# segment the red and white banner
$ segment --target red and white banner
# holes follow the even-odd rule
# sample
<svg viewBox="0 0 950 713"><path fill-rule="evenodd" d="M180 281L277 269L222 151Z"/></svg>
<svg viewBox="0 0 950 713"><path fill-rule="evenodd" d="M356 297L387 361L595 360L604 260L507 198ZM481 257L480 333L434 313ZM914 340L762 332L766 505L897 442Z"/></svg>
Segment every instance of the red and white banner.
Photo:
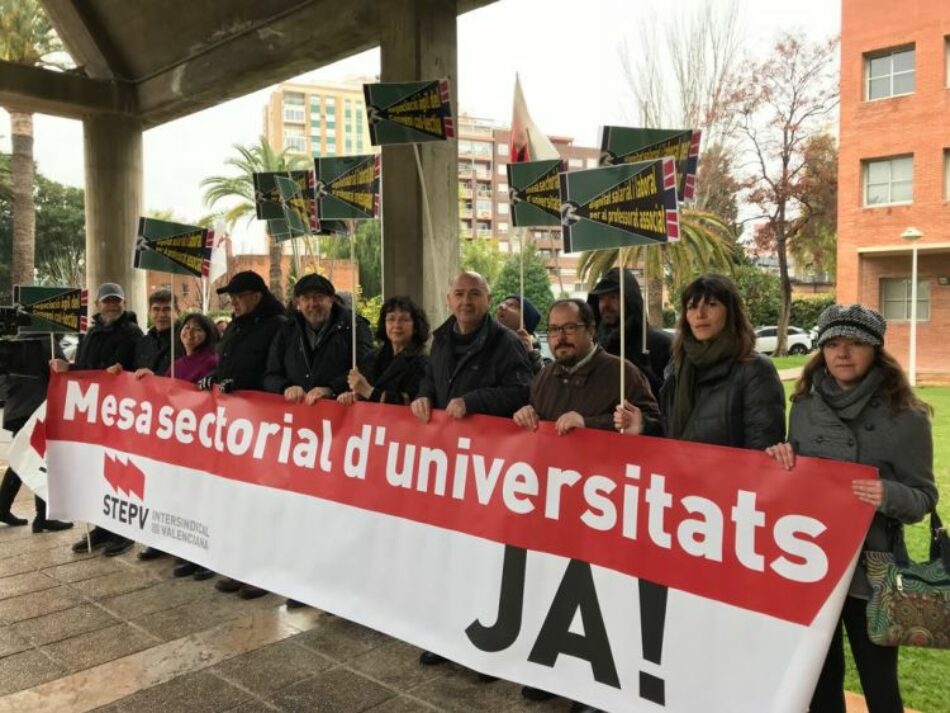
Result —
<svg viewBox="0 0 950 713"><path fill-rule="evenodd" d="M307 408L264 393L214 394L168 379L74 372L51 380L46 428L51 517L83 519L247 582L308 603L439 653L476 670L534 686L612 711L805 711L873 511L851 495L850 481L875 475L866 467L802 458L789 473L761 453L582 429L559 437L548 423L532 434L506 420L476 416L455 422L439 412L424 426L403 407L363 403L347 408L329 401Z"/></svg>

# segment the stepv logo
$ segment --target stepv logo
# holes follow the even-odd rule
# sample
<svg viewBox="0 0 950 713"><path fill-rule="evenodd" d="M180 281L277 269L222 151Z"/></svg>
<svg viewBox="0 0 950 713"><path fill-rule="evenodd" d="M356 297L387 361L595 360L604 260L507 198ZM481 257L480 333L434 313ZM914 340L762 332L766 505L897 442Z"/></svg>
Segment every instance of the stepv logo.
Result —
<svg viewBox="0 0 950 713"><path fill-rule="evenodd" d="M106 493L103 500L103 514L126 525L137 525L140 530L145 528L150 510L142 504L145 493L145 474L129 459L125 462L107 452L104 463L104 477L115 494ZM132 501L133 495L138 502ZM119 496L124 494L125 498Z"/></svg>

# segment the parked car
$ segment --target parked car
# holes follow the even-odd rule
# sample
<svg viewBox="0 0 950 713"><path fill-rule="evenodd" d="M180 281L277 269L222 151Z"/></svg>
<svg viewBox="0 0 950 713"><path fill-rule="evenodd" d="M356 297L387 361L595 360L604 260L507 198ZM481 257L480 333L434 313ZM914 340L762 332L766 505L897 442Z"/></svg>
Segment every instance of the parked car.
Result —
<svg viewBox="0 0 950 713"><path fill-rule="evenodd" d="M787 349L789 354L796 355L803 355L812 351L812 339L806 331L798 327L790 326L787 333ZM778 338L778 330L776 326L766 326L755 329L756 339L755 350L764 354L771 354L775 352Z"/></svg>

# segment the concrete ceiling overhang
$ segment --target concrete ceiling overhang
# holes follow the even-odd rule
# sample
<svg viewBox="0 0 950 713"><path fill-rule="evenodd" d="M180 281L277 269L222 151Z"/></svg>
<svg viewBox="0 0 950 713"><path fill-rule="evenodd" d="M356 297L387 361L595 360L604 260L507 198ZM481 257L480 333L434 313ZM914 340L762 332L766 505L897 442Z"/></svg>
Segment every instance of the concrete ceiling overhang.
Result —
<svg viewBox="0 0 950 713"><path fill-rule="evenodd" d="M63 73L0 62L0 104L76 118L97 113L121 114L138 118L146 129L287 79L379 45L381 24L386 21L387 0L41 0L54 26L77 66L77 70ZM496 0L425 0L455 4L458 15Z"/></svg>

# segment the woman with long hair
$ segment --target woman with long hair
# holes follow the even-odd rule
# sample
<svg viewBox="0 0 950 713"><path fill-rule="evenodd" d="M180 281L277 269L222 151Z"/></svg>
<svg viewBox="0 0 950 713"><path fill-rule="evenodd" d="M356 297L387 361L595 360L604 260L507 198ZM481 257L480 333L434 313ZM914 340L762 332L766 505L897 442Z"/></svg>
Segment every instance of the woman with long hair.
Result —
<svg viewBox="0 0 950 713"><path fill-rule="evenodd" d="M785 402L784 391L776 370L770 359L754 351L755 335L742 300L734 283L724 275L711 274L699 277L684 289L680 302L680 313L671 362L666 369L659 399L667 438L749 449L762 449L785 437ZM622 432L628 432L638 414L633 406L626 402L615 414L615 426Z"/></svg>
<svg viewBox="0 0 950 713"><path fill-rule="evenodd" d="M338 401L349 406L358 400L407 405L416 397L421 379L424 374L428 358L424 350L430 334L430 326L425 312L408 297L389 297L382 305L375 336L382 346L376 354L368 374L364 376L358 369L351 370L348 379L349 391L338 395Z"/></svg>
<svg viewBox="0 0 950 713"><path fill-rule="evenodd" d="M819 317L817 345L819 349L803 370L792 397L788 442L767 447L767 451L788 469L793 468L796 454L864 464L878 468L879 478L854 480L851 488L858 499L877 508L864 543L864 550L892 552L903 523L917 522L935 507L938 497L933 474L933 448L929 407L915 396L899 363L882 346L887 323L880 313L860 305L832 305ZM846 630L870 713L896 713L903 710L898 680L898 647L877 646L867 635L866 608L871 592L863 564L860 559L809 708L814 713L845 713L843 686L845 674L842 625Z"/></svg>

